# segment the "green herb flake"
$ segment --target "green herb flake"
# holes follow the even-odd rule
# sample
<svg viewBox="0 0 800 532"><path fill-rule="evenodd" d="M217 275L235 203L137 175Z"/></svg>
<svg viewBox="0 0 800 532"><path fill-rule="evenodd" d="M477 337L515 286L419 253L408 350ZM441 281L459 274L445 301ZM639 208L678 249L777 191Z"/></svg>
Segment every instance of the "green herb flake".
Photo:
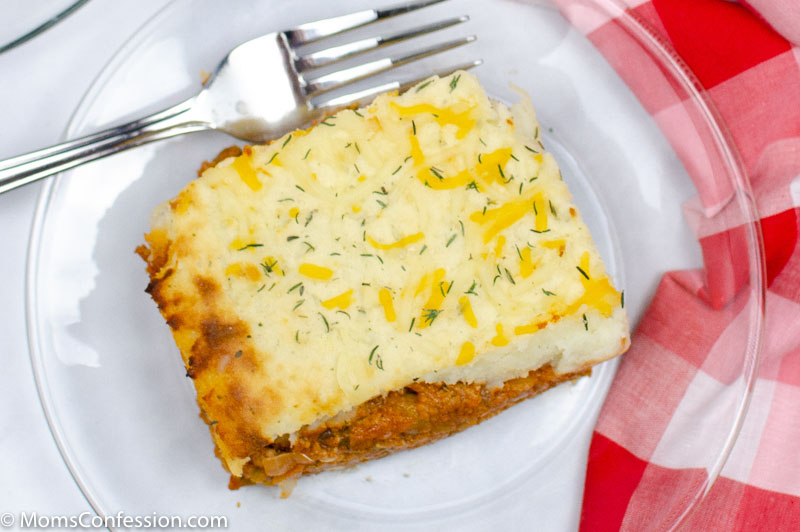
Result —
<svg viewBox="0 0 800 532"><path fill-rule="evenodd" d="M397 169L390 175L394 175L396 174L402 169L402 165L398 166Z"/></svg>
<svg viewBox="0 0 800 532"><path fill-rule="evenodd" d="M431 173L433 173L439 180L443 180L443 175L441 174L441 170L440 170L435 167L430 167L429 169Z"/></svg>
<svg viewBox="0 0 800 532"><path fill-rule="evenodd" d="M322 313L318 313L319 315L322 319L326 328L326 332L330 332L330 327L328 322L326 318Z"/></svg>
<svg viewBox="0 0 800 532"><path fill-rule="evenodd" d="M551 200L548 200L550 210L554 217L557 217L557 213Z"/></svg>
<svg viewBox="0 0 800 532"><path fill-rule="evenodd" d="M357 142L356 143L355 141L354 146L357 152L358 153L360 154L361 152Z"/></svg>
<svg viewBox="0 0 800 532"><path fill-rule="evenodd" d="M464 292L464 294L479 295L474 290L477 284L477 281L473 281L468 291Z"/></svg>
<svg viewBox="0 0 800 532"><path fill-rule="evenodd" d="M415 317L413 317L410 323L410 328L409 326L408 332L411 332L414 326L415 322Z"/></svg>
<svg viewBox="0 0 800 532"><path fill-rule="evenodd" d="M427 245L423 245L423 246L419 254L420 255L421 255L426 251L427 247Z"/></svg>
<svg viewBox="0 0 800 532"><path fill-rule="evenodd" d="M445 247L449 247L453 242L457 236L456 234L453 234L447 242Z"/></svg>
<svg viewBox="0 0 800 532"><path fill-rule="evenodd" d="M583 315L583 320L584 326L586 331L588 331L588 320L585 313Z"/></svg>
<svg viewBox="0 0 800 532"><path fill-rule="evenodd" d="M463 222L460 220L458 220L458 222L460 226L462 236L465 236L465 230Z"/></svg>
<svg viewBox="0 0 800 532"><path fill-rule="evenodd" d="M466 184L466 189L468 190L472 189L479 192L479 189L477 184L474 180L467 185Z"/></svg>
<svg viewBox="0 0 800 532"><path fill-rule="evenodd" d="M261 286L257 291L257 293L260 293L266 286L265 284Z"/></svg>
<svg viewBox="0 0 800 532"><path fill-rule="evenodd" d="M303 160L306 160L309 155L311 151L310 147L305 154L303 158Z"/></svg>
<svg viewBox="0 0 800 532"><path fill-rule="evenodd" d="M589 275L579 266L576 266L576 269L588 280L590 279Z"/></svg>
<svg viewBox="0 0 800 532"><path fill-rule="evenodd" d="M303 284L304 283L300 282L291 287L287 292L288 293L290 293L296 289L297 289L303 286Z"/></svg>
<svg viewBox="0 0 800 532"><path fill-rule="evenodd" d="M299 185L295 185L296 188L303 192L305 192L305 190Z"/></svg>
<svg viewBox="0 0 800 532"><path fill-rule="evenodd" d="M413 135L416 135L417 132L415 122L416 121L412 120L412 125Z"/></svg>
<svg viewBox="0 0 800 532"><path fill-rule="evenodd" d="M237 251L242 251L246 249L259 247L263 247L263 244L259 243L250 243L252 244L248 244L238 249Z"/></svg>
<svg viewBox="0 0 800 532"><path fill-rule="evenodd" d="M387 204L380 200L377 200L376 198L376 202L380 205L382 209L385 209L387 206Z"/></svg>
<svg viewBox="0 0 800 532"><path fill-rule="evenodd" d="M358 116L362 118L364 118L364 117L359 111L354 109L353 112Z"/></svg>
<svg viewBox="0 0 800 532"><path fill-rule="evenodd" d="M621 293L620 299L621 307L624 308L625 304L625 296L624 289Z"/></svg>
<svg viewBox="0 0 800 532"><path fill-rule="evenodd" d="M536 154L540 153L536 150L526 145L523 147L529 151L535 154Z"/></svg>
<svg viewBox="0 0 800 532"><path fill-rule="evenodd" d="M298 308L304 304L305 300L303 299L302 299L297 302L297 304L293 307L293 311L297 310Z"/></svg>
<svg viewBox="0 0 800 532"><path fill-rule="evenodd" d="M329 117L327 118L321 122L320 123L327 126L332 127L336 126L335 125L334 123L329 122L327 122L333 118L331 117Z"/></svg>
<svg viewBox="0 0 800 532"><path fill-rule="evenodd" d="M288 236L286 240L288 241L286 242L290 242L294 240L299 239L299 236L291 235L293 236Z"/></svg>
<svg viewBox="0 0 800 532"><path fill-rule="evenodd" d="M512 154L514 153L510 154L510 157L516 161L519 162L519 159L515 156Z"/></svg>
<svg viewBox="0 0 800 532"><path fill-rule="evenodd" d="M419 92L420 91L431 84L431 83L435 80L431 79L418 86L415 90L415 92Z"/></svg>
<svg viewBox="0 0 800 532"><path fill-rule="evenodd" d="M238 350L235 354L234 357L237 358L241 357L243 355L243 351L242 350Z"/></svg>
<svg viewBox="0 0 800 532"><path fill-rule="evenodd" d="M443 311L439 309L423 309L424 314L423 317L425 321L428 325L432 325L435 320Z"/></svg>
<svg viewBox="0 0 800 532"><path fill-rule="evenodd" d="M307 253L311 251L315 251L315 247L308 242L304 240L303 244L307 246L308 250L307 248L306 254Z"/></svg>
<svg viewBox="0 0 800 532"><path fill-rule="evenodd" d="M545 295L550 296L555 296L556 294L543 288L542 287L542 291Z"/></svg>
<svg viewBox="0 0 800 532"><path fill-rule="evenodd" d="M266 260L262 263L260 263L260 265L264 271L265 275L269 277L271 273L273 273L274 269L277 265L277 260L274 261L270 264L268 260Z"/></svg>
<svg viewBox="0 0 800 532"><path fill-rule="evenodd" d="M508 269L506 268L504 268L505 274L506 272L507 277L512 284L515 285L516 283L512 275Z"/></svg>
<svg viewBox="0 0 800 532"><path fill-rule="evenodd" d="M482 138L479 138L479 140L484 147L487 147L487 145L483 140Z"/></svg>
<svg viewBox="0 0 800 532"><path fill-rule="evenodd" d="M284 142L283 141L282 148L285 148L287 144L291 141L292 137L292 134L290 134Z"/></svg>
<svg viewBox="0 0 800 532"><path fill-rule="evenodd" d="M266 164L269 165L275 158L278 154L278 152L275 152L270 158L267 162Z"/></svg>
<svg viewBox="0 0 800 532"><path fill-rule="evenodd" d="M457 86L458 82L460 81L461 75L461 73L453 78L452 79L449 85L450 89L450 92L453 92Z"/></svg>

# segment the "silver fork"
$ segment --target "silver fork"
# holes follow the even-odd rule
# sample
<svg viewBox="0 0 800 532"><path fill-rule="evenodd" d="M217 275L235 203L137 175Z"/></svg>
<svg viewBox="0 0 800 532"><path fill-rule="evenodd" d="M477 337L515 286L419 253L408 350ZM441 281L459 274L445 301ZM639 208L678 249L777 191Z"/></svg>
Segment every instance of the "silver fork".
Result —
<svg viewBox="0 0 800 532"><path fill-rule="evenodd" d="M313 71L351 57L465 22L466 16L451 18L381 37L363 39L303 55L299 49L316 41L445 1L441 0L417 0L390 8L366 10L304 24L290 30L270 33L237 46L223 59L202 90L195 96L170 108L143 118L71 141L0 161L0 193L94 160L143 144L187 133L211 129L221 130L247 142L263 142L277 137L292 129L305 127L338 109L387 91L405 89L427 77L386 83L336 97L327 97L328 92L411 62L472 42L475 35L422 48L412 53L380 59L325 74L314 76ZM479 65L481 61L472 61L437 73L442 75Z"/></svg>

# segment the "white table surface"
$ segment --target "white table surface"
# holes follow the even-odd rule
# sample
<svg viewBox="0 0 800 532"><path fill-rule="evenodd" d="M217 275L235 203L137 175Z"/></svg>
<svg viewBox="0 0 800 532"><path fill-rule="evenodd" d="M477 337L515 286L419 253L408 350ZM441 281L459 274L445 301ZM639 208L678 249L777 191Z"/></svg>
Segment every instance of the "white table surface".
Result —
<svg viewBox="0 0 800 532"><path fill-rule="evenodd" d="M29 358L24 315L26 255L32 219L40 188L38 183L0 195L0 347L3 380L0 389L0 513L38 512L43 515L76 515L91 510L62 461L49 430L38 399ZM97 74L126 39L143 23L166 4L168 0L138 0L134 2L116 2L112 0L92 0L62 22L30 41L0 56L0 159L13 156L58 142L73 111Z"/></svg>

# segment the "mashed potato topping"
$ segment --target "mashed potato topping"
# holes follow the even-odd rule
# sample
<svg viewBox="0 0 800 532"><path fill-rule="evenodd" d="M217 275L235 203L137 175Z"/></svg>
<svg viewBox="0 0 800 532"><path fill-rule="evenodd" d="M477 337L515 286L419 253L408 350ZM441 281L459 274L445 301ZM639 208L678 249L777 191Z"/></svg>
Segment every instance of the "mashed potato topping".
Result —
<svg viewBox="0 0 800 532"><path fill-rule="evenodd" d="M549 363L558 374L576 371L621 353L628 347L628 324L621 293L614 288L552 156L543 149L534 112L527 100L509 108L488 98L473 75L460 71L446 78L432 78L401 95L382 95L366 108L342 110L306 131L295 131L267 145L246 147L241 155L221 161L154 212L150 236L152 290L172 328L198 390L198 399L231 471L241 467L243 426L264 438L275 438L348 411L370 399L415 382L479 382L495 386ZM230 410L231 398L248 409Z"/></svg>

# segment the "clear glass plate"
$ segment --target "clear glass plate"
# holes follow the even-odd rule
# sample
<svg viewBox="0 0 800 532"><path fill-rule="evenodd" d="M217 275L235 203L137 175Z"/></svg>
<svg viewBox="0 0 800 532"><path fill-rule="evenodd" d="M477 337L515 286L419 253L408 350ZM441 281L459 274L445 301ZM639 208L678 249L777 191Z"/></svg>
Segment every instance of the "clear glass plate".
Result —
<svg viewBox="0 0 800 532"><path fill-rule="evenodd" d="M0 53L7 51L23 43L45 31L68 16L89 0L39 0L32 2L25 0L3 0L0 4L0 29Z"/></svg>
<svg viewBox="0 0 800 532"><path fill-rule="evenodd" d="M508 529L566 530L578 527L587 451L597 413L615 372L616 360L597 367L592 377L559 387L447 440L343 471L302 478L290 499L279 500L277 488L251 487L231 491L195 402L194 393L166 324L143 289L148 281L142 261L132 253L148 229L149 212L194 177L199 164L235 141L220 133L201 133L150 145L78 168L49 181L43 190L32 233L28 272L28 322L32 361L42 403L57 445L77 484L97 514L226 515L230 529L428 529L432 526L476 530L498 525ZM530 93L544 129L544 144L554 153L617 285L626 289L626 303L635 325L664 271L701 266L701 250L682 216L681 205L696 192L676 153L653 120L598 51L548 3L468 0L429 8L388 25L405 25L465 13L473 18L468 24L448 31L451 35L478 34L478 42L448 55L453 63L480 57L486 62L475 71L494 98L516 102L512 84ZM70 138L164 107L196 93L204 76L230 48L251 37L315 19L376 5L362 0L340 4L314 0L298 11L296 2L176 0L138 31L100 74L79 107L65 135ZM735 439L749 395L747 379L737 393L725 396L719 433L706 443L714 449L707 483L689 500L671 501L677 523L711 485ZM707 109L688 78L642 27L627 21L663 65L664 76L685 87L700 109ZM760 340L757 311L743 352L731 354L732 364L753 368ZM743 176L732 158L727 167L742 213L755 220ZM763 289L757 234L750 235L749 259L754 266L751 300L757 310ZM720 129L711 114L701 115L685 127ZM610 1L585 3L603 14L618 12ZM704 150L727 150L721 136ZM420 72L423 63L403 72Z"/></svg>

